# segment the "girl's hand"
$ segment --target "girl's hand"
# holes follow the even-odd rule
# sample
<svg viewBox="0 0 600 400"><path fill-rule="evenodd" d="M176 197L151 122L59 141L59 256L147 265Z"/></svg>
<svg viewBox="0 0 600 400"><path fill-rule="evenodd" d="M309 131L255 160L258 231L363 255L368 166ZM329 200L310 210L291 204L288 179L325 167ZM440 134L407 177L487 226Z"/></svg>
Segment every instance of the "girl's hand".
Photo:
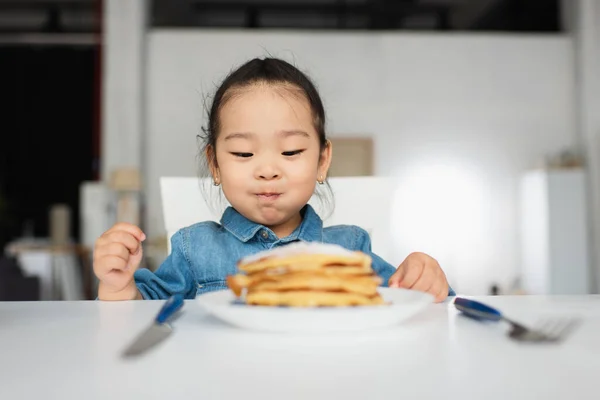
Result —
<svg viewBox="0 0 600 400"><path fill-rule="evenodd" d="M435 296L435 301L438 302L445 300L448 295L449 287L445 274L436 260L424 253L412 253L403 261L396 271L390 278L388 282L388 287L411 289L429 293Z"/></svg>
<svg viewBox="0 0 600 400"><path fill-rule="evenodd" d="M126 223L118 223L101 235L95 244L93 269L100 282L98 292L99 300L129 300L141 298L134 281L134 273L138 268L141 262L143 253L141 243L145 238L145 234L137 226Z"/></svg>

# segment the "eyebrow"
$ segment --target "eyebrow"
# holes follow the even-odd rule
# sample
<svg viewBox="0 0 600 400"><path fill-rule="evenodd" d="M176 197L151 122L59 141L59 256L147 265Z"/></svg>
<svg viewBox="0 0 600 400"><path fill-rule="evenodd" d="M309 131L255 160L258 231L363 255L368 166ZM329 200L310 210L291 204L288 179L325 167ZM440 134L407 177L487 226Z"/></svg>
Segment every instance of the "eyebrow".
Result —
<svg viewBox="0 0 600 400"><path fill-rule="evenodd" d="M279 132L277 134L286 138L292 136L301 136L309 138L311 136L307 132L300 130L284 130ZM237 132L235 133L231 133L225 136L224 139L226 141L234 139L250 139L255 134L247 132Z"/></svg>
<svg viewBox="0 0 600 400"><path fill-rule="evenodd" d="M278 134L284 137L297 136L301 136L305 137L310 138L310 136L307 132L300 130L283 130L285 131L280 131Z"/></svg>
<svg viewBox="0 0 600 400"><path fill-rule="evenodd" d="M224 139L225 141L233 139L248 139L253 135L250 133L243 133L239 132L241 133L232 133L227 135Z"/></svg>

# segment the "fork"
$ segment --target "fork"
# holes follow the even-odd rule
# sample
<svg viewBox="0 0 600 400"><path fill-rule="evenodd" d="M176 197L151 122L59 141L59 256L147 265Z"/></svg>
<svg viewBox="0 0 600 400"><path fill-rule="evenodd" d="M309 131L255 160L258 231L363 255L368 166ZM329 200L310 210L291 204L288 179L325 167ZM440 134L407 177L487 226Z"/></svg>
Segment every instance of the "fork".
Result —
<svg viewBox="0 0 600 400"><path fill-rule="evenodd" d="M521 342L544 343L542 342L553 343L560 342L566 338L580 322L578 318L551 318L542 320L532 328L526 327L506 317L498 310L479 302L464 298L456 297L454 301L454 306L466 316L481 321L494 321L492 322L504 321L510 325L509 337L517 341Z"/></svg>

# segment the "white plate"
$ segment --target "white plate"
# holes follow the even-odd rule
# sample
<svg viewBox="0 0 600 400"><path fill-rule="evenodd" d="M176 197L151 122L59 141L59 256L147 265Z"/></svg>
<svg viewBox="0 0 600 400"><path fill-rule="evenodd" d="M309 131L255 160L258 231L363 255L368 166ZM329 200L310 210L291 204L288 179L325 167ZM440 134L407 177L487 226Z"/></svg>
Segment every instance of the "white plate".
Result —
<svg viewBox="0 0 600 400"><path fill-rule="evenodd" d="M221 320L241 328L272 332L294 332L301 333L357 331L388 327L399 323L418 313L435 300L432 295L417 291L402 289L380 288L379 291L384 299L390 305L354 307L306 308L251 306L235 303L236 298L230 290L205 293L197 297L197 301L205 311Z"/></svg>

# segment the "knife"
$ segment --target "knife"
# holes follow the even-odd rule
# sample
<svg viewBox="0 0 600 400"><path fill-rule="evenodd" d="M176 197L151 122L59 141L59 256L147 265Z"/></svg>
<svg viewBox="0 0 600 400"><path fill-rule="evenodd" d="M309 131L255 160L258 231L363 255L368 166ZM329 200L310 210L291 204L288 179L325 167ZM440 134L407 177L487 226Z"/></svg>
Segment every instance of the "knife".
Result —
<svg viewBox="0 0 600 400"><path fill-rule="evenodd" d="M129 346L122 355L125 357L137 356L161 342L169 336L173 330L169 323L175 315L184 305L184 299L182 295L177 294L170 297L164 304L156 317L150 326L139 335Z"/></svg>

